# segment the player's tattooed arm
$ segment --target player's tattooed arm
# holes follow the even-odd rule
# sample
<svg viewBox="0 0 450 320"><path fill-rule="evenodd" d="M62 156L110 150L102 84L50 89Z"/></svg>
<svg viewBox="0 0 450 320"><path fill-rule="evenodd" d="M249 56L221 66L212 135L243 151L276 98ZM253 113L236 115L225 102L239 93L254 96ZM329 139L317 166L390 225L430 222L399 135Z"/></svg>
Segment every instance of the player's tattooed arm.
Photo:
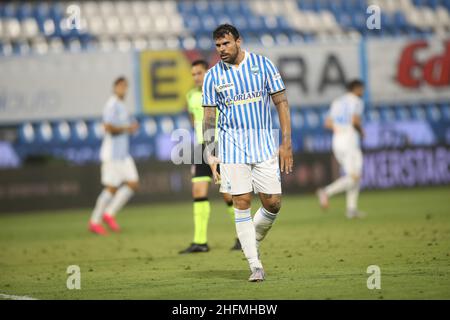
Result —
<svg viewBox="0 0 450 320"><path fill-rule="evenodd" d="M211 152L214 145L215 137L214 138L215 133L216 119L216 108L214 107L205 106L204 108L203 129L203 139L208 152Z"/></svg>
<svg viewBox="0 0 450 320"><path fill-rule="evenodd" d="M206 160L209 164L211 168L213 175L214 180L216 184L220 183L220 176L217 171L217 166L219 162L218 159L214 155L215 140L216 118L216 107L204 106L203 131L203 137L205 148L205 154Z"/></svg>
<svg viewBox="0 0 450 320"><path fill-rule="evenodd" d="M282 138L281 144L279 149L280 165L281 172L286 172L286 174L292 173L293 165L293 160L291 140L291 123L289 105L287 99L286 92L282 91L272 95L272 99L277 109L278 113L281 130Z"/></svg>

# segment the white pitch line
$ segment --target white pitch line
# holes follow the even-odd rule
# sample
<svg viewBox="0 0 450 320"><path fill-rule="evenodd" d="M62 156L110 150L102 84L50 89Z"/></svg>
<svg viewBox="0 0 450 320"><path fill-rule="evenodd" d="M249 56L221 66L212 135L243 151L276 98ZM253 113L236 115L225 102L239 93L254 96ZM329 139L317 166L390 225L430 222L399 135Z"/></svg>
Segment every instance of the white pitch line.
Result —
<svg viewBox="0 0 450 320"><path fill-rule="evenodd" d="M19 300L39 300L31 297L23 296L12 295L4 294L0 293L0 298L2 299Z"/></svg>

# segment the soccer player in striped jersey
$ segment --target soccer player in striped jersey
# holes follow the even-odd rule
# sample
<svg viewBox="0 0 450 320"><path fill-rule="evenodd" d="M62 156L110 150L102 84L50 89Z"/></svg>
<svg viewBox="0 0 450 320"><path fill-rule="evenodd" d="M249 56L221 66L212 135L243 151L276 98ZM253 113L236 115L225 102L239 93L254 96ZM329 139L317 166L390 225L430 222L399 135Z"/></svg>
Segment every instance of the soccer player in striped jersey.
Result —
<svg viewBox="0 0 450 320"><path fill-rule="evenodd" d="M245 51L241 47L241 36L233 25L226 24L218 26L213 33L216 48L221 60L207 72L203 85L204 126L205 155L211 167L215 181L221 184L221 192L231 193L234 206L236 230L245 256L248 260L251 272L249 281L256 282L265 280L265 274L258 252L260 243L271 228L281 208L281 185L280 170L288 174L292 171L293 161L291 142L290 112L285 92L285 87L279 72L272 62L266 57ZM282 140L278 149L273 136L270 108L270 98L274 102L279 116ZM251 210L252 191L257 192L262 204L252 219ZM218 153L216 158L213 154L216 119L216 110L218 110ZM217 169L220 162L220 175Z"/></svg>
<svg viewBox="0 0 450 320"><path fill-rule="evenodd" d="M343 171L344 175L326 187L317 191L320 205L324 209L328 208L329 203L328 198L342 192L346 192L347 211L346 214L349 219L354 218L363 217L365 214L357 210L357 205L359 193L360 181L363 163L363 157L359 141L363 134L363 130L361 124L361 116L364 106L362 98L364 90L363 82L358 80L353 80L347 85L348 91L346 94L334 100L331 105L329 114L325 123L325 127L333 132L332 145L333 153Z"/></svg>
<svg viewBox="0 0 450 320"><path fill-rule="evenodd" d="M209 185L212 180L212 172L210 167L201 156L201 163L194 163L192 166L193 171L192 184L193 207L194 223L194 238L192 244L187 248L178 253L182 254L200 252L208 252L209 248L207 241L207 232L208 222L211 210L208 195ZM194 148L198 149L193 154L203 154L204 149L202 128L203 120L202 93L202 88L204 77L208 69L208 63L204 60L197 60L192 63L191 72L196 86L188 92L186 97L188 106L188 111L190 115L191 123L194 129L196 142ZM230 194L224 192L223 197L227 206L227 210L234 219L233 201ZM240 250L241 248L238 238L231 250Z"/></svg>
<svg viewBox="0 0 450 320"><path fill-rule="evenodd" d="M107 233L101 224L101 220L106 223L111 230L115 232L119 232L120 228L115 219L115 215L117 214L134 194L138 187L138 175L135 164L129 153L129 135L135 132L139 127L138 123L131 118L124 103L125 96L128 88L128 81L123 77L119 77L114 83L114 94L108 101L103 112L103 122L105 130L105 135L100 149L101 169L101 181L104 187L97 199L96 204L91 216L89 224L89 230L94 233L102 235Z"/></svg>

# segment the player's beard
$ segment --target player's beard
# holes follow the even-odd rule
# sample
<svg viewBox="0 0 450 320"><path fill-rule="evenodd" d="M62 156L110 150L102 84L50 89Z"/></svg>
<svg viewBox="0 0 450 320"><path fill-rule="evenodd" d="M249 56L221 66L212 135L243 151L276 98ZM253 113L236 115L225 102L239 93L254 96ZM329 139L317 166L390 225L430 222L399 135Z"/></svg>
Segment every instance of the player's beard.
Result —
<svg viewBox="0 0 450 320"><path fill-rule="evenodd" d="M230 64L236 64L236 62L240 52L240 48L237 47L236 53L234 55L230 55L228 60L227 62L224 58L224 62L226 62Z"/></svg>

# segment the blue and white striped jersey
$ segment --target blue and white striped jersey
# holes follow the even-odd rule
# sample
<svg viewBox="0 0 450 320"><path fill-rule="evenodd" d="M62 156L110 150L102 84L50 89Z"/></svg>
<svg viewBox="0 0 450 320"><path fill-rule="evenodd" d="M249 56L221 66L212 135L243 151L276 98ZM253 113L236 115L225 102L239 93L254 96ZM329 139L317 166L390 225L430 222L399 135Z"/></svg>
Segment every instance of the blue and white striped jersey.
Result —
<svg viewBox="0 0 450 320"><path fill-rule="evenodd" d="M129 156L129 134L125 133L117 135L112 135L106 131L100 151L100 157L101 161L123 160ZM130 116L123 102L115 96L109 98L103 112L103 122L117 127L128 126L130 125Z"/></svg>
<svg viewBox="0 0 450 320"><path fill-rule="evenodd" d="M270 95L282 91L285 87L279 72L272 62L266 57L245 51L245 57L239 66L234 66L221 61L211 68L205 76L203 87L203 106L213 106L219 109L218 128L218 156L222 163L258 163L268 160L277 152L272 130L272 122L270 110Z"/></svg>

